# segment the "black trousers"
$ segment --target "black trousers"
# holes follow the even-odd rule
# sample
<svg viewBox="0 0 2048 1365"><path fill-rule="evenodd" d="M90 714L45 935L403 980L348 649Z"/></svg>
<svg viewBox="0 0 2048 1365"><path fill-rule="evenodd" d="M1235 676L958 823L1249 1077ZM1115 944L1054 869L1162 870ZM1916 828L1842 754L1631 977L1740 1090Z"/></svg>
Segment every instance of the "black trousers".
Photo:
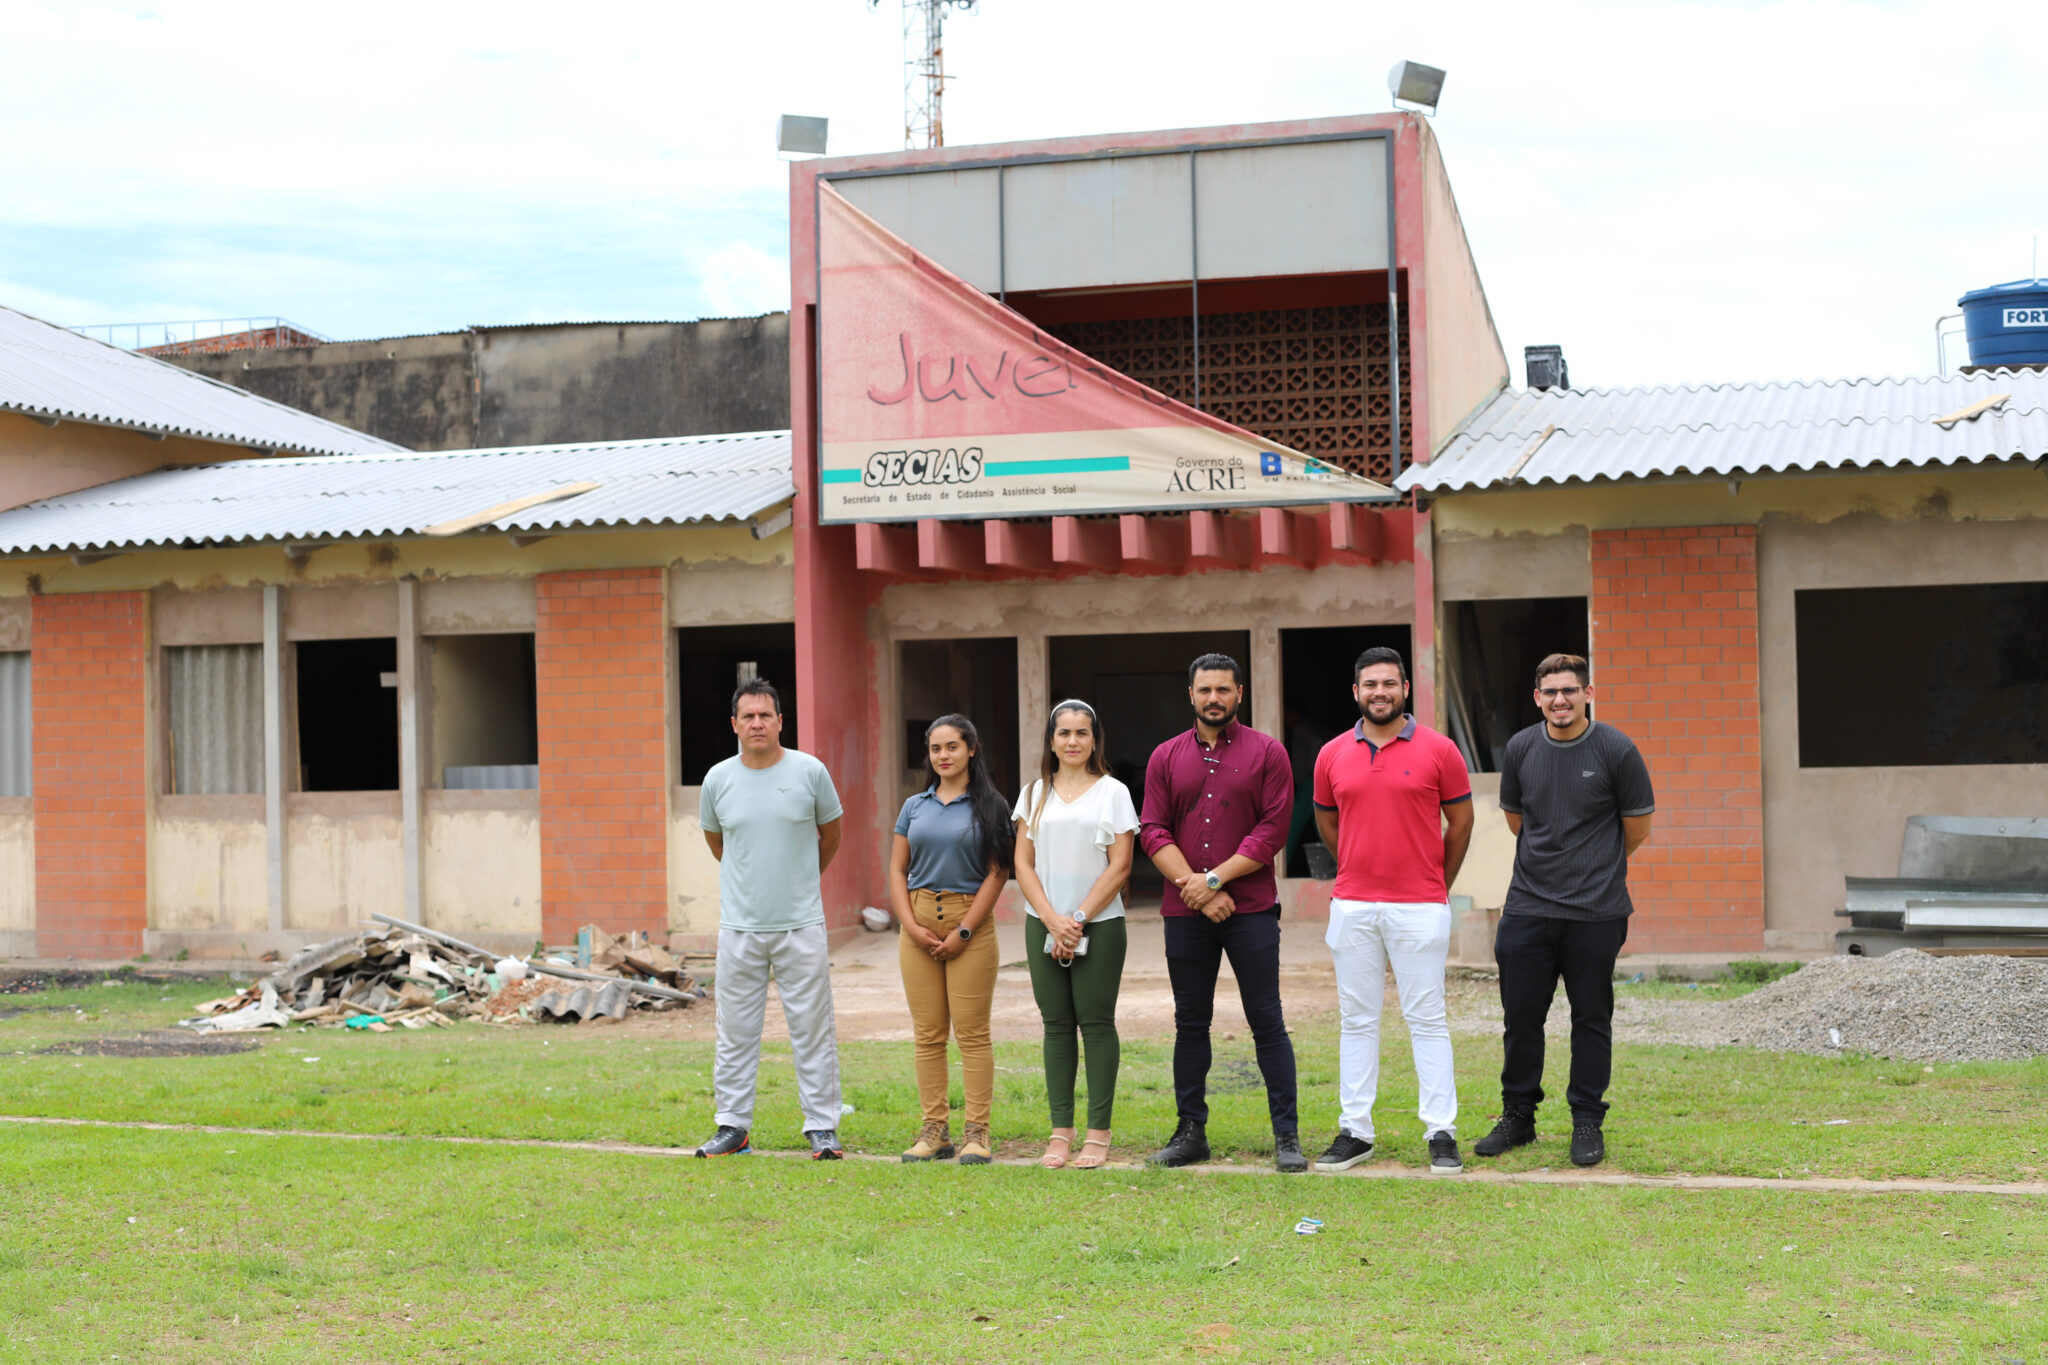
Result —
<svg viewBox="0 0 2048 1365"><path fill-rule="evenodd" d="M1180 1119L1207 1124L1206 1080L1212 1061L1210 1035L1216 985L1222 959L1228 955L1254 1042L1257 1062L1266 1087L1272 1126L1275 1134L1292 1134L1298 1131L1296 1064L1284 1020L1279 990L1279 916L1278 910L1233 915L1216 924L1202 915L1164 917L1165 954L1175 1005L1176 1034L1172 1068Z"/></svg>
<svg viewBox="0 0 2048 1365"><path fill-rule="evenodd" d="M1571 1008L1571 1065L1566 1097L1572 1113L1598 1122L1608 1110L1603 1097L1611 1078L1614 965L1627 935L1627 919L1590 922L1508 913L1499 922L1494 946L1504 1018L1503 1105L1533 1113L1541 1101L1545 1051L1544 1025L1560 978Z"/></svg>

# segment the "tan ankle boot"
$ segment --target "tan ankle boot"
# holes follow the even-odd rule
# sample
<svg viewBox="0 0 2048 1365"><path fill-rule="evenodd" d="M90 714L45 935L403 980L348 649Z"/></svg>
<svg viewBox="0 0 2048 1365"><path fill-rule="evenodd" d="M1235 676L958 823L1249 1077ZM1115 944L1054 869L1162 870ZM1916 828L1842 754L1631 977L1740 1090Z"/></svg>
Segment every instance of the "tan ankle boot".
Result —
<svg viewBox="0 0 2048 1365"><path fill-rule="evenodd" d="M909 1163L950 1160L955 1156L955 1150L950 1137L949 1126L943 1122L926 1121L921 1128L916 1142L902 1154L902 1162Z"/></svg>
<svg viewBox="0 0 2048 1365"><path fill-rule="evenodd" d="M989 1129L988 1124L967 1123L964 1129L964 1134L958 1157L959 1164L989 1164L992 1158L990 1148Z"/></svg>

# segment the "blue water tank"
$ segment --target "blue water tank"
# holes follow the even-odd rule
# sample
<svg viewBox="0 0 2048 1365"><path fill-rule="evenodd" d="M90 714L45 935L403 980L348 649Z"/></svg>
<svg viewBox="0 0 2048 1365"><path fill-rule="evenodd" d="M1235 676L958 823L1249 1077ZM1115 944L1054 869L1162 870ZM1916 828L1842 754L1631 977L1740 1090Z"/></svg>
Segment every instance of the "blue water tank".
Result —
<svg viewBox="0 0 2048 1365"><path fill-rule="evenodd" d="M1971 365L1992 368L2028 365L2048 365L2048 280L2023 280L1970 291L1960 298Z"/></svg>

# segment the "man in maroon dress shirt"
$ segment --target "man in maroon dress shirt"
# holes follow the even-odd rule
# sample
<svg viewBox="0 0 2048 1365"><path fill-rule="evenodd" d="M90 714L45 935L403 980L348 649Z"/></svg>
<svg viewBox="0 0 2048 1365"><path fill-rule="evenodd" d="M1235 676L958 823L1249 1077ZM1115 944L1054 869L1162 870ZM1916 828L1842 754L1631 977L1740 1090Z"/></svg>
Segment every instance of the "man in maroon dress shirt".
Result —
<svg viewBox="0 0 2048 1365"><path fill-rule="evenodd" d="M1295 1061L1279 997L1279 912L1273 863L1285 845L1294 785L1288 752L1278 740L1241 725L1235 717L1242 699L1242 669L1230 656L1208 653L1190 664L1190 692L1195 728L1155 748L1148 765L1141 816L1140 843L1168 881L1162 909L1166 958L1175 1004L1174 1079L1180 1121L1172 1139L1149 1160L1161 1166L1180 1166L1208 1160L1206 1080L1211 1061L1210 1028L1220 962L1229 957L1266 1086L1279 1170L1294 1173L1308 1169L1298 1141Z"/></svg>

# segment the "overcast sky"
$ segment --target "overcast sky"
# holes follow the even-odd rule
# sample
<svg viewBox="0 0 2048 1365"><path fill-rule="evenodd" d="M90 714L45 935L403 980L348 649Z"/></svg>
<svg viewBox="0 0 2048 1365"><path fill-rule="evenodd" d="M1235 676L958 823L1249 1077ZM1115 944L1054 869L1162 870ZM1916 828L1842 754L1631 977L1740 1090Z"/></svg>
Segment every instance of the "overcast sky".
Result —
<svg viewBox="0 0 2048 1365"><path fill-rule="evenodd" d="M771 144L778 112L829 115L834 153L892 149L902 142L898 0L817 0L539 4L364 0L345 6L9 1L0 128L0 302L67 324L278 314L335 338L392 335L498 323L748 314L787 307L785 171ZM2029 275L2034 234L2048 235L2047 5L1883 3L1373 3L1309 0L1274 6L1189 0L984 0L978 13L948 20L948 144L1376 111L1388 107L1385 70L1403 56L1448 68L1436 130L1517 383L1524 343L1561 342L1577 386L1932 373L1934 322L1965 289Z"/></svg>

